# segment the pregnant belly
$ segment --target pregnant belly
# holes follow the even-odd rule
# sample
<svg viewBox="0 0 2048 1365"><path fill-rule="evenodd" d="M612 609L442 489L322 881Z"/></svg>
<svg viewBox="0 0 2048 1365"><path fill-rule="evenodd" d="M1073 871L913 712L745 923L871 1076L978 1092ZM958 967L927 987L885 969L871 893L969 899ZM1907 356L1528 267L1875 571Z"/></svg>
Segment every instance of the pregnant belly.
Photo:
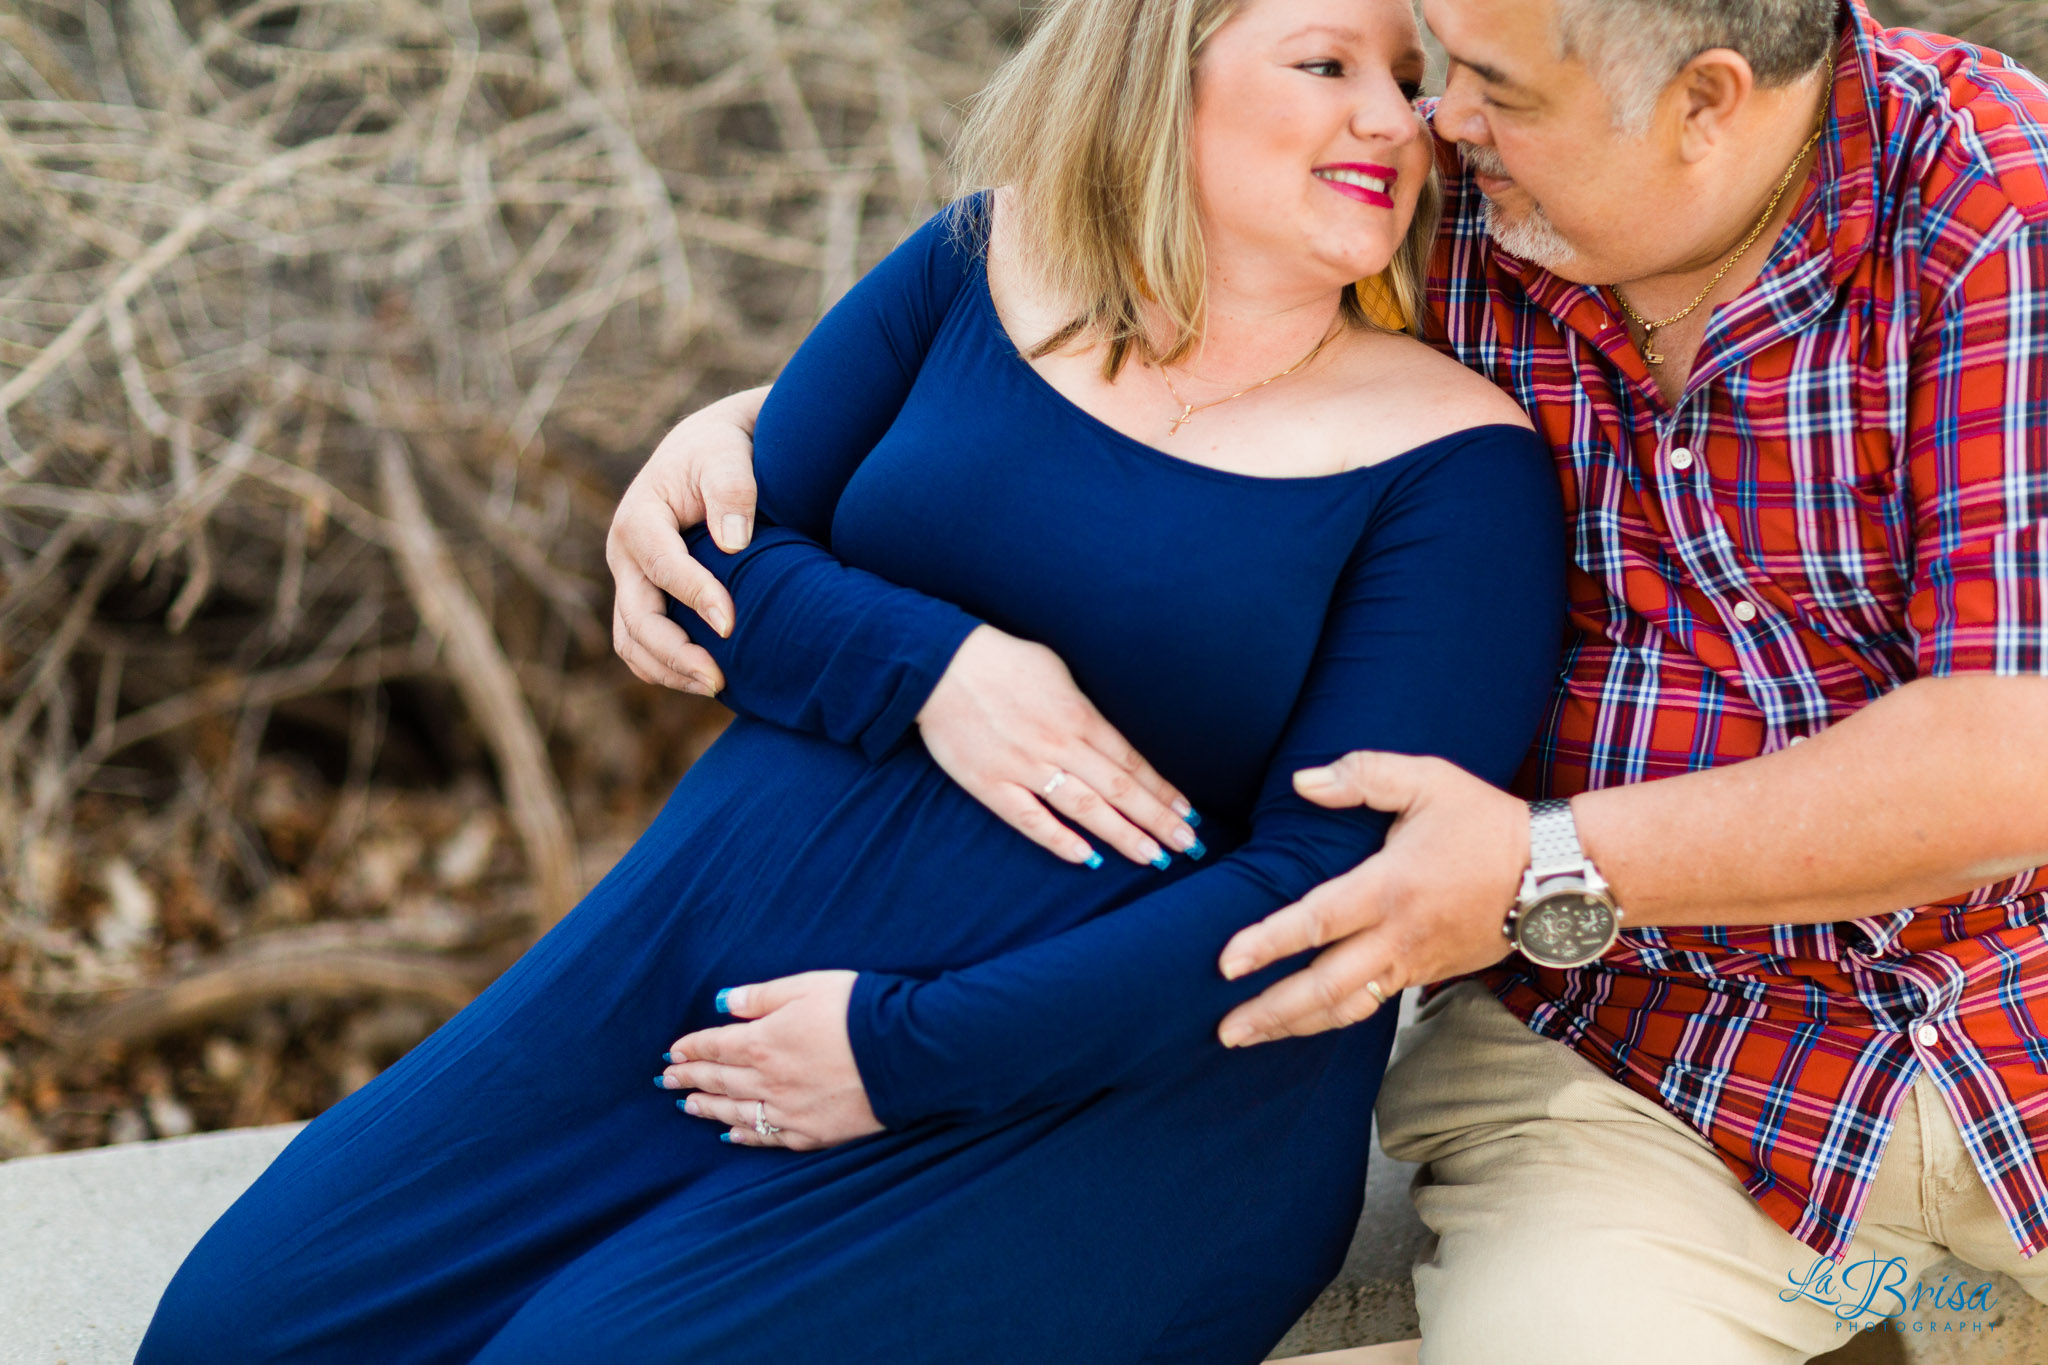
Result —
<svg viewBox="0 0 2048 1365"><path fill-rule="evenodd" d="M1166 873L1109 856L1100 870L1068 864L1026 839L962 791L914 743L875 763L845 746L740 717L691 769L635 851L652 853L666 864L658 883L673 906L669 940L723 979L738 982L827 966L925 974L978 961L1061 931L1193 869L1181 859Z"/></svg>

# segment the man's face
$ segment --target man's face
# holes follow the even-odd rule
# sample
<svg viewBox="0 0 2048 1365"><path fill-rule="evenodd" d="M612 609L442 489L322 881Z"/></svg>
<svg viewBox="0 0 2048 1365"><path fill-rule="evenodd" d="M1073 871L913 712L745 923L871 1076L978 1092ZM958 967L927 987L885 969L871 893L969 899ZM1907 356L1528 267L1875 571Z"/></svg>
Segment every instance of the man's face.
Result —
<svg viewBox="0 0 2048 1365"><path fill-rule="evenodd" d="M1576 283L1614 284L1658 273L1687 254L1678 166L1657 133L1634 139L1614 128L1609 97L1583 61L1558 57L1553 0L1424 0L1425 17L1450 57L1448 83L1435 117L1436 133L1457 144L1487 201L1489 231L1506 251Z"/></svg>

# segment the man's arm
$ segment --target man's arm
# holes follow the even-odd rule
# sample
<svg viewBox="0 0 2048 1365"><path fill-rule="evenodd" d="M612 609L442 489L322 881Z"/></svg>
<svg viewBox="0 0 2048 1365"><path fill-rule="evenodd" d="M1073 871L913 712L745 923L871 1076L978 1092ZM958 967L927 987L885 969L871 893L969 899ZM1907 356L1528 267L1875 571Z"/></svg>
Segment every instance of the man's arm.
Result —
<svg viewBox="0 0 2048 1365"><path fill-rule="evenodd" d="M1611 886L1628 926L1815 923L1846 920L1949 899L2048 862L2048 678L1959 676L1911 682L1806 743L1728 767L1579 795L1572 804L1582 844ZM1522 801L1450 768L1396 755L1357 754L1296 778L1303 795L1329 806L1365 805L1397 814L1382 853L1231 939L1221 959L1231 978L1307 949L1331 944L1309 968L1284 980L1226 1017L1219 1035L1233 1046L1310 1033L1364 1019L1378 1007L1364 984L1373 980L1385 993L1486 968L1509 952L1501 928L1528 859L1528 808Z"/></svg>

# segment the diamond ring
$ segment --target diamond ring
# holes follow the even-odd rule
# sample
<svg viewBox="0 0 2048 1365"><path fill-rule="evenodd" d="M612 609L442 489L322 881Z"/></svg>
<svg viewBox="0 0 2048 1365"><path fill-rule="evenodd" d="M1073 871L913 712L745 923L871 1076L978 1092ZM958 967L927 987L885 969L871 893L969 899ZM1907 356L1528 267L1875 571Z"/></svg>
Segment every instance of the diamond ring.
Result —
<svg viewBox="0 0 2048 1365"><path fill-rule="evenodd" d="M1376 980L1368 980L1363 988L1370 994L1380 1006L1384 1006L1386 1002L1386 996Z"/></svg>
<svg viewBox="0 0 2048 1365"><path fill-rule="evenodd" d="M1049 797L1062 785L1068 780L1069 774L1063 770L1056 770L1055 774L1047 781L1041 789L1042 794Z"/></svg>
<svg viewBox="0 0 2048 1365"><path fill-rule="evenodd" d="M754 1131L761 1137L768 1137L783 1131L780 1127L767 1122L765 1116L765 1101L756 1099L755 1104L755 1114L753 1122Z"/></svg>

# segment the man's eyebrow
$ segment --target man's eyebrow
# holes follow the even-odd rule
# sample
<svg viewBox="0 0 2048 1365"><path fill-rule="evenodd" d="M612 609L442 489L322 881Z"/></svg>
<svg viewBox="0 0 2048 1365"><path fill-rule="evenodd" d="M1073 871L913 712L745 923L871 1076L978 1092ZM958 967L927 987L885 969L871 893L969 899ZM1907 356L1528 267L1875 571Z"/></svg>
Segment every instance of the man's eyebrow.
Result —
<svg viewBox="0 0 2048 1365"><path fill-rule="evenodd" d="M1483 62L1461 57L1447 50L1446 55L1451 65L1464 67L1472 71L1488 82L1497 85L1522 89L1521 84L1499 69Z"/></svg>

